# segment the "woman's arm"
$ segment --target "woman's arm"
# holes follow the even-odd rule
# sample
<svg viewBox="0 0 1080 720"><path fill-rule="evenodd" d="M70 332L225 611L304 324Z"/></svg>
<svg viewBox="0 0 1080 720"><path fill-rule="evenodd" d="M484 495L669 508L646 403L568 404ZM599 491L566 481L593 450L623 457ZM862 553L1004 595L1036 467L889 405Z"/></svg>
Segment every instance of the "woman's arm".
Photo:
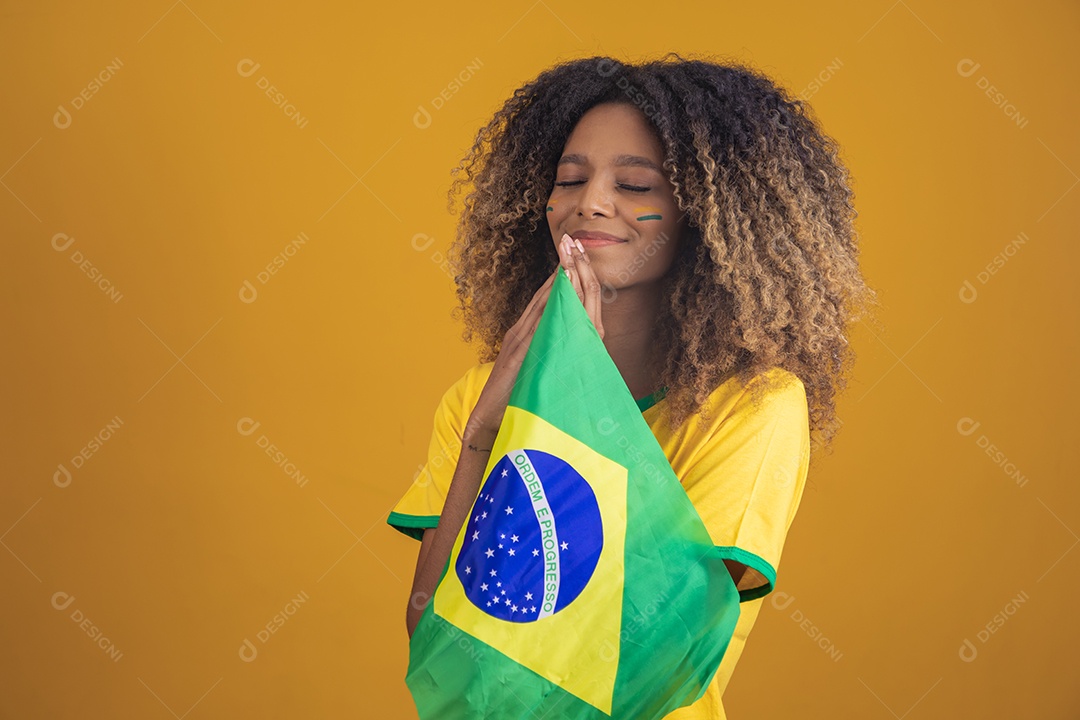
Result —
<svg viewBox="0 0 1080 720"><path fill-rule="evenodd" d="M573 246L570 236L564 233L559 251L560 264L537 291L514 326L507 331L492 370L464 428L460 456L434 533L424 532L406 618L406 625L410 639L421 616L435 589L442 571L448 560L457 536L479 492L480 485L511 394L533 336L543 314L550 291L559 272L564 272L583 303L589 317L602 336L600 285L583 250ZM566 270L567 266L575 268L573 273Z"/></svg>
<svg viewBox="0 0 1080 720"><path fill-rule="evenodd" d="M407 632L411 638L417 623L433 593L442 571L449 557L455 540L478 494L483 474L489 459L492 445L497 433L490 430L467 431L463 440L461 454L437 526L424 531L406 617Z"/></svg>
<svg viewBox="0 0 1080 720"><path fill-rule="evenodd" d="M737 589L738 587L743 575L747 569L746 565L742 564L737 561L725 558L724 562L731 576Z"/></svg>

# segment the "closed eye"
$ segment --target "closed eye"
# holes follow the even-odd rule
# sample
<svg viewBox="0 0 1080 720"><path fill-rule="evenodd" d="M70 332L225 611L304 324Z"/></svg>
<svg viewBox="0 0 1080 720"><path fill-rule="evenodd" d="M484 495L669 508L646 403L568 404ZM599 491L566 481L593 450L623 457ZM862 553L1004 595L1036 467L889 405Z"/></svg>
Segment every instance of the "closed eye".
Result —
<svg viewBox="0 0 1080 720"><path fill-rule="evenodd" d="M652 187L642 187L620 184L619 186L629 191L642 193L651 191ZM557 187L568 187L582 184L585 181L566 181L554 183Z"/></svg>

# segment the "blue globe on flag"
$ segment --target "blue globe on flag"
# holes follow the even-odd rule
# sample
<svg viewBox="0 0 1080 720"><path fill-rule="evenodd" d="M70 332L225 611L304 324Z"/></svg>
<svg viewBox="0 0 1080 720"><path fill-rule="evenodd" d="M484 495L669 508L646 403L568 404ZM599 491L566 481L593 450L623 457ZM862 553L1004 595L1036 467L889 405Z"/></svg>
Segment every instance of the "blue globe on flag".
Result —
<svg viewBox="0 0 1080 720"><path fill-rule="evenodd" d="M556 455L534 449L517 449L503 454L483 483L466 524L465 537L454 568L470 602L487 614L504 620L527 623L555 614L575 600L593 576L603 545L603 529L599 507L593 489L580 473Z"/></svg>

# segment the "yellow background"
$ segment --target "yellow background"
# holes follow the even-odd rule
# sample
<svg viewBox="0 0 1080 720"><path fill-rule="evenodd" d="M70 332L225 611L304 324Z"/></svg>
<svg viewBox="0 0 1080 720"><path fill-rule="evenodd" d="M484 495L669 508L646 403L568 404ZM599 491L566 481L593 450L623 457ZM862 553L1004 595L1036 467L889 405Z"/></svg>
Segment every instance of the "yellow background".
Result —
<svg viewBox="0 0 1080 720"><path fill-rule="evenodd" d="M845 425L831 455L816 457L777 579L724 699L730 717L1074 717L1080 515L1073 457L1077 432L1077 228L1080 172L1075 86L1080 9L1073 3L980 3L586 4L561 0L470 5L166 2L6 4L0 32L5 106L0 154L0 216L4 225L1 558L4 717L415 717L406 686L405 610L418 544L385 525L385 517L423 462L437 399L476 360L451 318L452 281L440 263L456 221L444 208L450 173L482 125L513 90L556 61L601 53L635 61L667 52L732 54L807 96L853 171L865 270L885 304L880 327L860 323L851 337L861 361L839 409ZM119 428L78 467L72 461L111 420ZM257 278L302 232L307 240L263 283ZM1023 232L1025 240L984 283L978 275ZM121 655L111 658L76 620L86 617ZM993 85L1026 121L1019 127L985 91ZM304 120L299 127L265 91L271 84ZM93 268L121 294L116 303L86 274ZM978 290L974 303L960 300L965 280ZM239 298L246 281L259 291L254 303ZM246 640L258 653L249 663L240 657ZM413 122L424 106L431 125ZM53 479L64 464L71 482Z"/></svg>

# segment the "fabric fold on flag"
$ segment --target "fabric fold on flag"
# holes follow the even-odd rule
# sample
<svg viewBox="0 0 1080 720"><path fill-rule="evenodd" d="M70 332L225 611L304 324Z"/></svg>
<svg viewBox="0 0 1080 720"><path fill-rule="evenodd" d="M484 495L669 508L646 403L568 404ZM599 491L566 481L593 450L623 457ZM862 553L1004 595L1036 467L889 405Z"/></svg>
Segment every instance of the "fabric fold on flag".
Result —
<svg viewBox="0 0 1080 720"><path fill-rule="evenodd" d="M422 720L463 718L610 718L657 719L700 698L719 667L739 617L741 600L721 554L671 467L567 277L559 272L515 383L474 502L412 637L406 681Z"/></svg>

